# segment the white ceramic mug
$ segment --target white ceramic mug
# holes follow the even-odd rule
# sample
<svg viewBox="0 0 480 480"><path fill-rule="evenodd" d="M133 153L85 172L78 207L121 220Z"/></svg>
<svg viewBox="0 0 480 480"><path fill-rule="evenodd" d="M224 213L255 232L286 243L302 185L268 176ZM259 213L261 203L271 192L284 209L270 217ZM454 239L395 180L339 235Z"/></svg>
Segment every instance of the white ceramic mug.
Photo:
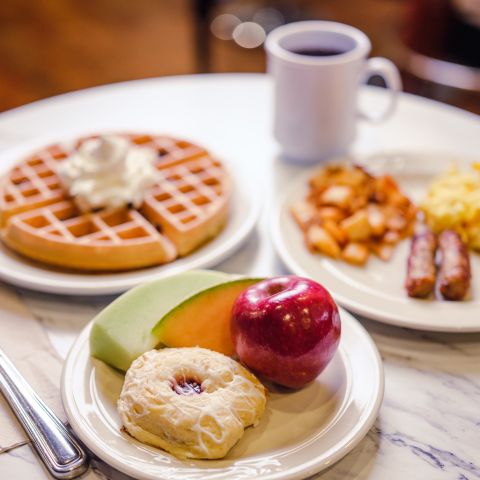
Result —
<svg viewBox="0 0 480 480"><path fill-rule="evenodd" d="M327 21L306 21L284 25L271 32L266 41L269 71L273 77L275 86L274 115L274 135L281 146L285 157L290 160L303 163L313 163L328 157L345 154L355 138L356 125L358 117L377 122L382 121L394 111L398 92L401 88L401 80L397 69L391 61L378 57L367 59L371 46L369 39L363 32L351 26ZM380 114L359 113L357 105L359 85L372 75L381 75L390 91L389 106Z"/></svg>

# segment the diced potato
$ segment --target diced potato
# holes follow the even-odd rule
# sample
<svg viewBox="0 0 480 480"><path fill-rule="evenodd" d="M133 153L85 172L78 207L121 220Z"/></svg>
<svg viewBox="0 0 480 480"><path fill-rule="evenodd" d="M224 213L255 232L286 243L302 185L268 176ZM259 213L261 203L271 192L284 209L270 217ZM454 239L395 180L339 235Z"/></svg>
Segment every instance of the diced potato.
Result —
<svg viewBox="0 0 480 480"><path fill-rule="evenodd" d="M334 221L338 223L346 217L346 215L343 210L342 210L337 207L330 206L326 206L318 209L317 214L318 212L318 218L322 220L330 220Z"/></svg>
<svg viewBox="0 0 480 480"><path fill-rule="evenodd" d="M307 244L311 250L318 251L327 255L331 257L336 258L340 255L341 251L340 247L332 235L328 231L321 227L317 225L313 225L309 227L306 236Z"/></svg>
<svg viewBox="0 0 480 480"><path fill-rule="evenodd" d="M388 229L390 230L394 230L399 232L405 229L406 228L408 223L406 217L400 213L395 213L387 218L387 222L386 224Z"/></svg>
<svg viewBox="0 0 480 480"><path fill-rule="evenodd" d="M401 233L401 238L405 238L408 237L413 236L415 232L415 224L414 222L410 220L406 227Z"/></svg>
<svg viewBox="0 0 480 480"><path fill-rule="evenodd" d="M366 195L355 192L354 196L349 204L349 208L351 212L354 212L363 208L367 206L368 202L368 199Z"/></svg>
<svg viewBox="0 0 480 480"><path fill-rule="evenodd" d="M396 231L389 230L384 234L383 239L384 243L392 244L396 244L401 238L400 234Z"/></svg>
<svg viewBox="0 0 480 480"><path fill-rule="evenodd" d="M410 202L408 198L404 195L401 193L397 191L393 191L388 193L388 203L394 206L399 207L404 207L408 206Z"/></svg>
<svg viewBox="0 0 480 480"><path fill-rule="evenodd" d="M331 163L333 164L328 164L322 169L329 178L334 180L336 176L344 170L345 170L346 166L340 163L339 164L335 164Z"/></svg>
<svg viewBox="0 0 480 480"><path fill-rule="evenodd" d="M375 179L374 184L374 199L379 203L383 203L387 202L387 200L393 193L399 191L396 183L389 175L384 175Z"/></svg>
<svg viewBox="0 0 480 480"><path fill-rule="evenodd" d="M386 228L386 218L382 210L376 205L372 204L368 206L367 211L368 222L371 228L372 234L375 236L379 236L383 234Z"/></svg>
<svg viewBox="0 0 480 480"><path fill-rule="evenodd" d="M407 220L408 223L411 223L419 217L421 217L424 215L421 211L419 216L419 212L417 208L414 204L410 203L407 207L402 207L401 211Z"/></svg>
<svg viewBox="0 0 480 480"><path fill-rule="evenodd" d="M368 219L367 211L364 209L358 211L349 217L345 219L340 223L340 227L347 233L348 237L351 241L361 241L366 240L370 237L371 233L371 228Z"/></svg>
<svg viewBox="0 0 480 480"><path fill-rule="evenodd" d="M398 192L399 190L398 186L395 180L389 175L385 175L381 177L378 178L386 191L390 193L394 192Z"/></svg>
<svg viewBox="0 0 480 480"><path fill-rule="evenodd" d="M362 265L367 261L370 251L384 261L391 258L395 244L405 237L412 235L417 214L417 208L400 190L394 179L387 175L375 177L359 166L338 163L325 166L311 177L309 191L304 201L292 206L292 215L305 233L305 238L308 248L313 252L320 252L335 258L340 258L352 264ZM469 237L474 238L480 250L480 233L472 232ZM432 223L433 214L427 216L427 223Z"/></svg>
<svg viewBox="0 0 480 480"><path fill-rule="evenodd" d="M357 187L361 186L368 178L366 173L362 169L358 167L352 168L346 168L339 172L335 176L335 183L339 185L344 185L348 186Z"/></svg>
<svg viewBox="0 0 480 480"><path fill-rule="evenodd" d="M350 263L357 265L364 265L368 258L369 254L369 250L366 244L355 242L350 242L344 248L341 255L342 259Z"/></svg>
<svg viewBox="0 0 480 480"><path fill-rule="evenodd" d="M340 246L345 245L348 240L348 235L335 221L331 220L326 220L322 222L322 226L327 232L331 234Z"/></svg>
<svg viewBox="0 0 480 480"><path fill-rule="evenodd" d="M310 179L309 183L312 188L316 190L323 190L329 186L330 182L328 172L327 172L323 169L321 169L321 170L315 173Z"/></svg>
<svg viewBox="0 0 480 480"><path fill-rule="evenodd" d="M389 244L381 243L371 243L370 246L371 251L378 257L382 260L384 261L388 261L391 257L393 253L393 245Z"/></svg>
<svg viewBox="0 0 480 480"><path fill-rule="evenodd" d="M295 220L298 224L302 230L305 230L311 221L314 219L316 212L315 206L308 202L303 200L297 202L291 207L291 211Z"/></svg>
<svg viewBox="0 0 480 480"><path fill-rule="evenodd" d="M347 208L354 197L354 193L351 187L338 185L336 185L327 188L322 194L320 198L321 202L325 204L330 205L336 206L340 208Z"/></svg>

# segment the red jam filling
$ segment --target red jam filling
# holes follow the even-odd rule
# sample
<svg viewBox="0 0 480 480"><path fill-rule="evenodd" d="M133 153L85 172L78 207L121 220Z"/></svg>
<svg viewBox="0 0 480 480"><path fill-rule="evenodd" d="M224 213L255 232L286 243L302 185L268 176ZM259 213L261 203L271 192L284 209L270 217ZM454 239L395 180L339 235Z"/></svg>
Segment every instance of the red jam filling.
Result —
<svg viewBox="0 0 480 480"><path fill-rule="evenodd" d="M202 388L200 382L193 378L183 378L177 379L172 383L172 390L179 395L193 395L202 393Z"/></svg>

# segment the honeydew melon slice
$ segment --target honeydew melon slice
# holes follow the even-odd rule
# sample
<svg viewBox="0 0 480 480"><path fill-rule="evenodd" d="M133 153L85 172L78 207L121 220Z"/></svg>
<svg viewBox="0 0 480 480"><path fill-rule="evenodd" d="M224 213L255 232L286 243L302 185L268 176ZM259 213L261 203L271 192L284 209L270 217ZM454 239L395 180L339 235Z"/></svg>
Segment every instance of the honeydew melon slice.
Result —
<svg viewBox="0 0 480 480"><path fill-rule="evenodd" d="M162 340L152 330L165 315L180 304L197 293L216 285L224 283L234 277L226 273L206 270L194 270L158 280L136 287L119 297L95 317L90 338L90 345L91 355L104 361L115 368L126 371L134 360L143 353L156 347ZM197 311L195 317L202 318L202 311Z"/></svg>

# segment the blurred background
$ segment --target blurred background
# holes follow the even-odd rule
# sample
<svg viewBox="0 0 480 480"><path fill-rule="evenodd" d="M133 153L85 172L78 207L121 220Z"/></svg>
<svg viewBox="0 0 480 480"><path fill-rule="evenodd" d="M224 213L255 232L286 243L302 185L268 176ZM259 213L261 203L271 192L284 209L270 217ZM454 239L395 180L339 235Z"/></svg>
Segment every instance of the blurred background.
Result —
<svg viewBox="0 0 480 480"><path fill-rule="evenodd" d="M107 83L157 76L212 72L265 72L263 41L270 30L284 23L308 19L323 19L348 23L364 31L372 39L373 48L372 55L386 56L394 61L402 71L405 90L480 113L480 0L187 0L1 0L0 5L0 111L53 95Z"/></svg>

